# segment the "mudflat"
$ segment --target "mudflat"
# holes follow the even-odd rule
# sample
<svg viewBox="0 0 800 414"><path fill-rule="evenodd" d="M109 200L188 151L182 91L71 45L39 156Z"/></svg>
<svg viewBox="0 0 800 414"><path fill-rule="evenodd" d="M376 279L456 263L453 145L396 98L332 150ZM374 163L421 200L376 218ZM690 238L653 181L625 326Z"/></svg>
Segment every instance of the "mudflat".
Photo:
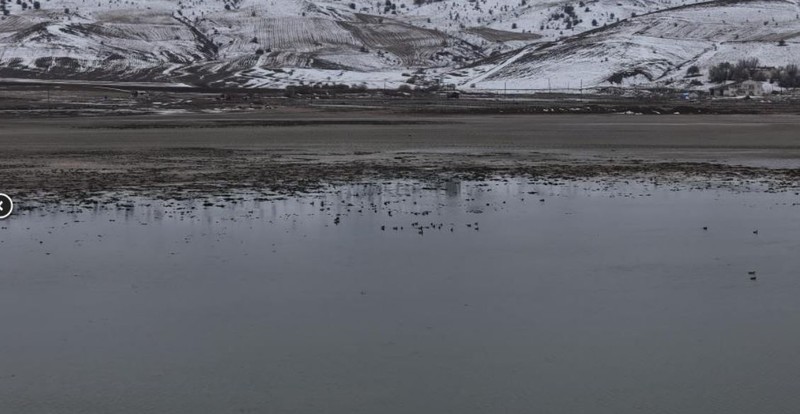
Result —
<svg viewBox="0 0 800 414"><path fill-rule="evenodd" d="M0 124L0 188L20 198L39 201L90 198L113 192L175 198L238 190L286 193L301 191L324 184L376 178L436 180L456 176L469 179L513 175L542 179L599 178L710 181L729 182L733 180L770 181L775 187L794 188L800 175L800 116L794 115L491 115L424 116L383 112L341 112L291 109L261 113L177 114L120 117L11 119Z"/></svg>

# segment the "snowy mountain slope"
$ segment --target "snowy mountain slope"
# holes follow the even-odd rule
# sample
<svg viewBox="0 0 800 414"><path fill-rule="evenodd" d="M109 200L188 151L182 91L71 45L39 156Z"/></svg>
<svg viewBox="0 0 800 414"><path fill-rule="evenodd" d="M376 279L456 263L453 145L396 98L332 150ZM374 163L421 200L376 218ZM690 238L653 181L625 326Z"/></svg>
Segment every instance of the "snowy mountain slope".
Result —
<svg viewBox="0 0 800 414"><path fill-rule="evenodd" d="M414 26L399 20L357 13L345 3L328 5L300 0L260 1L246 0L220 1L216 0L89 3L58 0L44 1L35 8L31 0L27 0L21 4L32 4L24 9L15 4L5 3L9 14L0 21L0 65L5 76L111 78L173 80L204 83L221 81L241 70L264 68L313 68L325 70L368 71L396 71L414 68L450 67L482 57L481 49L439 31Z"/></svg>
<svg viewBox="0 0 800 414"><path fill-rule="evenodd" d="M704 70L716 63L757 56L764 64L782 65L800 60L800 11L796 0L716 1L696 4L685 0L441 0L150 0L137 2L117 0L0 0L0 76L13 77L179 82L199 85L279 87L294 84L337 83L391 88L416 79L418 84L440 80L468 89L554 89L610 85L609 80L642 85L686 84L685 68L696 64Z"/></svg>
<svg viewBox="0 0 800 414"><path fill-rule="evenodd" d="M704 73L712 64L749 58L758 58L762 65L779 66L800 61L800 19L797 2L775 0L771 1L731 1L702 3L638 16L610 26L552 43L529 46L523 49L523 54L480 62L472 67L451 73L450 79L463 87L482 89L526 88L541 89L555 89L606 86L618 83L625 85L637 84L647 86L672 85L685 86L691 81L685 77L687 67L697 65ZM786 45L778 44L782 39Z"/></svg>

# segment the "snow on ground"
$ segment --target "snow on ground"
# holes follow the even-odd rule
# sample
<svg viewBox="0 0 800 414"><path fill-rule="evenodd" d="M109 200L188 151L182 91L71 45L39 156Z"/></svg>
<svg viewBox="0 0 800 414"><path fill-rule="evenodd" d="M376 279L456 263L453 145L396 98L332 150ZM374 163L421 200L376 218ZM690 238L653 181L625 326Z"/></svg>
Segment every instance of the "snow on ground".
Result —
<svg viewBox="0 0 800 414"><path fill-rule="evenodd" d="M687 86L686 69L696 64L705 75L710 66L722 62L734 62L747 58L758 58L761 66L781 66L792 63L800 63L799 46L800 22L796 3L777 1L752 2L705 4L641 16L584 36L577 36L543 47L527 47L522 56L516 54L501 62L491 62L456 72L459 78L449 78L463 89L492 90L519 89L573 89L619 85L626 86Z"/></svg>
<svg viewBox="0 0 800 414"><path fill-rule="evenodd" d="M7 13L0 21L0 76L51 79L89 79L170 82L203 85L271 87L306 84L345 84L375 88L394 87L415 79L418 86L440 81L468 90L548 89L555 90L610 86L690 86L685 69L696 64L705 76L711 64L754 57L768 67L800 62L800 0L732 0L701 3L685 0L452 0L433 1L407 0L173 0L123 1L49 0L41 1L5 1Z"/></svg>
<svg viewBox="0 0 800 414"><path fill-rule="evenodd" d="M248 87L261 88L283 88L287 86L316 85L348 85L354 87L365 87L371 89L396 89L400 86L405 84L410 77L408 73L400 71L366 72L294 68L295 69L275 70L259 69L240 74L245 80L244 85Z"/></svg>

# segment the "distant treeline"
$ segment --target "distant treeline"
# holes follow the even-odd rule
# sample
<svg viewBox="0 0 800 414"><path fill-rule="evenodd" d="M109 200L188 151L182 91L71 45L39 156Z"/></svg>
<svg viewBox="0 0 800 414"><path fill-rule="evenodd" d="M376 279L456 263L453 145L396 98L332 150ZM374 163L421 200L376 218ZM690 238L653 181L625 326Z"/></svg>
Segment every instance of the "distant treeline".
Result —
<svg viewBox="0 0 800 414"><path fill-rule="evenodd" d="M740 60L734 64L729 62L723 62L713 66L709 70L709 81L716 83L720 83L728 81L736 81L738 82L747 80L764 81L768 81L772 83L777 83L780 87L791 88L800 87L800 72L796 64L792 64L782 67L767 68L759 67L759 62L757 58Z"/></svg>

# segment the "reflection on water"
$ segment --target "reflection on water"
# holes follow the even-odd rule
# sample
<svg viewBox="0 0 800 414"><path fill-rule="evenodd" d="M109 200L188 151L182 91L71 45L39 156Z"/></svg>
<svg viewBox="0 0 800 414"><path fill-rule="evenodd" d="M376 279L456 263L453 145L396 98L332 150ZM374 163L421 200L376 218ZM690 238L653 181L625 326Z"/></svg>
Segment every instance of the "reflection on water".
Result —
<svg viewBox="0 0 800 414"><path fill-rule="evenodd" d="M70 207L24 212L2 223L0 291L0 413L68 412L361 413L454 412L733 413L790 412L800 405L796 376L800 369L800 283L797 278L800 225L798 195L754 192L694 191L646 186L607 188L599 184L536 185L523 182L450 182L437 187L405 182L365 183L305 197L254 201L253 197L208 202L140 200L111 209Z"/></svg>
<svg viewBox="0 0 800 414"><path fill-rule="evenodd" d="M457 179L451 179L445 182L445 191L449 197L458 197L461 193L461 181Z"/></svg>

